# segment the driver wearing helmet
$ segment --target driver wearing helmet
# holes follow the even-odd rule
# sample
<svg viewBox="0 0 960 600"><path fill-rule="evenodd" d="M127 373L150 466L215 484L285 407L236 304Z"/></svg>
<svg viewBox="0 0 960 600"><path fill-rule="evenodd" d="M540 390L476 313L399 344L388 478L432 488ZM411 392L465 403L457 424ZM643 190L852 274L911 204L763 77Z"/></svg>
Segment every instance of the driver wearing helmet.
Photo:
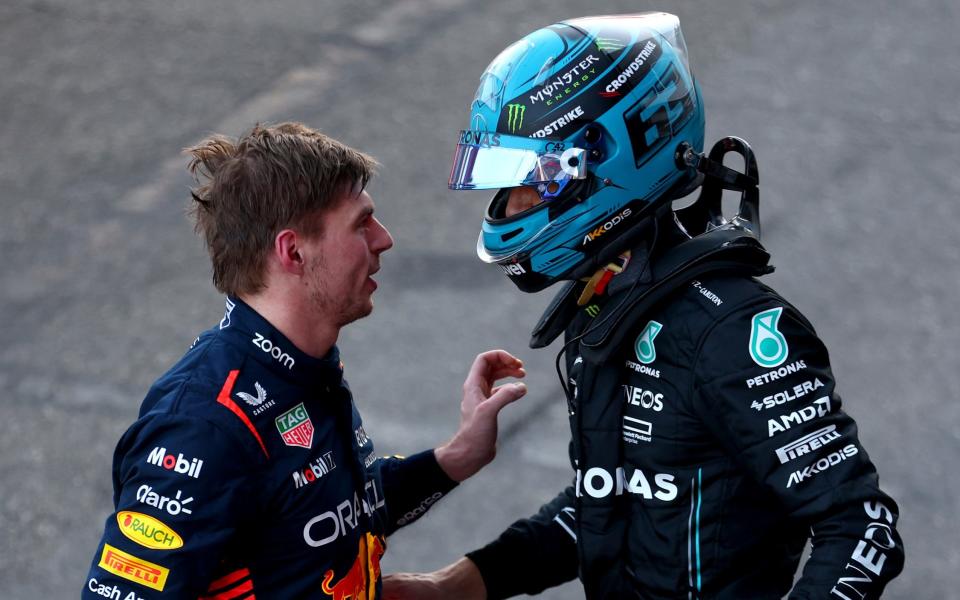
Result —
<svg viewBox="0 0 960 600"><path fill-rule="evenodd" d="M460 136L449 184L452 189L494 189L477 246L481 260L498 265L523 292L537 292L561 280L566 282L532 333L531 347L546 347L563 332L565 340L557 360L571 427L571 484L529 518L518 520L488 545L436 573L391 575L384 590L388 598L498 598L537 593L579 576L588 598L834 598L845 600L876 598L903 567L904 549L896 527L899 507L879 486L877 474L839 397L826 349L810 322L791 304L756 278L773 270L759 238L757 163L748 145L738 138L724 138L704 155L704 101L691 71L677 17L662 12L571 20L540 29L506 48L483 73L468 127ZM727 221L719 208L723 188L741 192L739 215ZM700 187L700 195L691 206L674 212L670 203ZM728 152L743 156L743 173L722 165ZM813 549L795 583L801 553L809 540ZM859 398L854 410L868 409Z"/></svg>

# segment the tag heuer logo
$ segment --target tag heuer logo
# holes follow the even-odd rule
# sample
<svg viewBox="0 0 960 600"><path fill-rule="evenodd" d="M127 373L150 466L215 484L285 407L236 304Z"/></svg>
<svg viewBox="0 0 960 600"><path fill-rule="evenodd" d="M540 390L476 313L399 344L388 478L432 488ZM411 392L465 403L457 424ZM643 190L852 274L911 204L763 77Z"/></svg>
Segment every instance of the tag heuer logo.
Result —
<svg viewBox="0 0 960 600"><path fill-rule="evenodd" d="M638 337L635 343L635 350L638 361L644 364L649 364L655 361L656 357L656 352L654 344L654 339L664 327L661 323L651 320Z"/></svg>
<svg viewBox="0 0 960 600"><path fill-rule="evenodd" d="M314 430L312 423L306 410L302 402L290 410L282 414L275 419L275 423L286 445L302 447L307 449L311 448Z"/></svg>
<svg viewBox="0 0 960 600"><path fill-rule="evenodd" d="M777 327L783 308L778 307L755 314L752 320L749 350L752 360L758 365L765 368L774 368L786 361L788 354L788 345L786 339Z"/></svg>

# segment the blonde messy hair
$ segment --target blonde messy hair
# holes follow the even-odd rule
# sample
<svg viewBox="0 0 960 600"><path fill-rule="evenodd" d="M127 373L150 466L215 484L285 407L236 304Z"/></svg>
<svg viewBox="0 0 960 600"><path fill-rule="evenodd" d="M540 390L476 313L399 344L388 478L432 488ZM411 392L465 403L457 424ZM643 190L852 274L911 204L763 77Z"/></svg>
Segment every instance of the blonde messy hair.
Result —
<svg viewBox="0 0 960 600"><path fill-rule="evenodd" d="M256 125L252 130L235 140L219 135L212 136L185 151L191 158L187 168L199 185L191 191L193 203L190 211L197 231L205 240L213 267L213 283L221 293L234 295L255 293L263 288L265 259L277 233L285 228L297 228L306 236L321 235L316 226L317 220L306 220L308 216L333 207L346 191L363 188L372 176L377 165L374 159L300 123L287 122L271 126Z"/></svg>

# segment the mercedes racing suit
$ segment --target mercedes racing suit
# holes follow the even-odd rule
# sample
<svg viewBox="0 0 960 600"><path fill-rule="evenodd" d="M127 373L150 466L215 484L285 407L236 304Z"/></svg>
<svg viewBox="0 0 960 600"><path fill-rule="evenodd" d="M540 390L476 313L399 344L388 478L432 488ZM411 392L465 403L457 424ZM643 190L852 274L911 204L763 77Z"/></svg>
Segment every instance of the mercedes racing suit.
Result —
<svg viewBox="0 0 960 600"><path fill-rule="evenodd" d="M569 344L566 359L575 482L533 516L515 523L490 545L468 554L480 570L491 599L536 592L580 576L588 598L772 599L777 598L859 600L879 597L886 583L903 569L903 547L896 529L898 505L879 489L876 471L858 438L856 422L843 410L825 347L801 312L751 276L720 271L680 282L666 298L634 318L628 334L588 376L582 342ZM580 308L565 332L569 342L622 305L617 294ZM618 448L615 463L590 459L595 447L612 439ZM812 536L812 552L795 587L792 582L806 539ZM603 407L590 415L587 409L598 402ZM631 277L629 270L615 279Z"/></svg>
<svg viewBox="0 0 960 600"><path fill-rule="evenodd" d="M353 402L336 346L321 360L305 355L257 313L238 299L227 299L227 311L219 325L199 336L185 356L150 388L137 420L120 439L113 460L114 504L83 589L83 598L147 599L152 598L268 599L323 598L371 600L380 596L380 559L386 548L385 537L417 518L456 484L443 473L431 450L406 458L377 458Z"/></svg>

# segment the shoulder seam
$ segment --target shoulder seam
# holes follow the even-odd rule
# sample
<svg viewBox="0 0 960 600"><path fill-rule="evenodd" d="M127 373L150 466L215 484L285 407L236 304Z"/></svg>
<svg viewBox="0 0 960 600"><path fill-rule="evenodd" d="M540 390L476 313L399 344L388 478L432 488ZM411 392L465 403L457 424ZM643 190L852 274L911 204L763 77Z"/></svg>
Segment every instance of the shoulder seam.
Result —
<svg viewBox="0 0 960 600"><path fill-rule="evenodd" d="M165 414L172 417L198 419L204 421L240 443L241 449L245 445L231 433L222 427L213 419L203 415L195 414L185 414L179 411L179 406L183 397L191 383L198 382L202 388L211 389L216 389L206 377L200 379L196 369L191 369L190 373L179 382L173 404L174 408ZM233 412L240 411L242 422L246 417L229 397L231 391L239 369L231 372L223 386L222 386L216 399L219 404L224 406ZM201 360L210 352L212 345L218 342L223 343L228 341L221 337L218 332L214 332L203 349L199 358ZM262 439L247 418L245 424L254 436L265 456L269 460L269 454ZM235 405L236 411L220 400L226 391L226 399Z"/></svg>
<svg viewBox="0 0 960 600"><path fill-rule="evenodd" d="M232 412L247 428L256 440L267 459L271 458L262 438L247 415L240 409L230 396L236 380L240 372L240 369L233 369L229 373L217 397L217 402Z"/></svg>

